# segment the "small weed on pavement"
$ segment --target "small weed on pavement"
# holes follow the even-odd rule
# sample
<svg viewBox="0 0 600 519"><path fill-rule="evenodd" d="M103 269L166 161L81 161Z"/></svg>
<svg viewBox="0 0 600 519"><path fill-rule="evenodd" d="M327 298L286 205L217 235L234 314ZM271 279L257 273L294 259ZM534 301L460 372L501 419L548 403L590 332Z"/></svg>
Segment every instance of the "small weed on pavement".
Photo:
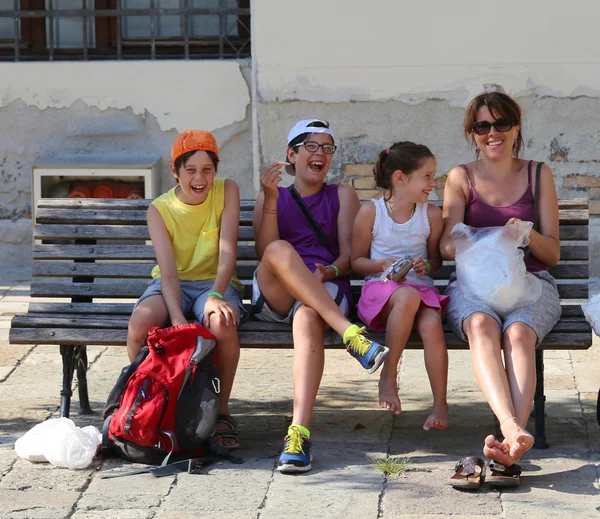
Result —
<svg viewBox="0 0 600 519"><path fill-rule="evenodd" d="M376 469L380 470L387 476L394 478L396 478L407 470L409 466L409 458L389 457L377 459L375 458L368 458Z"/></svg>

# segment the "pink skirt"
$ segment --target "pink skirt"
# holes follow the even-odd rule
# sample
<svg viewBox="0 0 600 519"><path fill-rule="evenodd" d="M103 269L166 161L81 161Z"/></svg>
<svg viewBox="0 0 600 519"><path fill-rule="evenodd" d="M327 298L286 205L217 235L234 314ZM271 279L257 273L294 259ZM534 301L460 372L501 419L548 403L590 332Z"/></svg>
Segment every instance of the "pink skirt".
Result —
<svg viewBox="0 0 600 519"><path fill-rule="evenodd" d="M438 310L444 314L449 301L449 297L440 294L437 288L405 282L400 283L392 281L383 283L375 279L364 284L358 304L358 316L368 327L377 332L385 332L386 326L386 322L381 322L380 313L394 292L401 287L409 286L419 291L421 298L421 304Z"/></svg>

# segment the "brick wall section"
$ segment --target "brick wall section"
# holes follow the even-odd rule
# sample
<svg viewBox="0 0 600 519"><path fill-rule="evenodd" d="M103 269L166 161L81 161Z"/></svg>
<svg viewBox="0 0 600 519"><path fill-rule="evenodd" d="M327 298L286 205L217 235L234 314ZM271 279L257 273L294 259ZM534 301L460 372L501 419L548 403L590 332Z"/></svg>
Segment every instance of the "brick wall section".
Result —
<svg viewBox="0 0 600 519"><path fill-rule="evenodd" d="M377 196L382 192L374 186L373 171L374 164L348 164L345 170L345 174L341 181L343 183L351 184L356 190L361 201L362 200L368 200Z"/></svg>
<svg viewBox="0 0 600 519"><path fill-rule="evenodd" d="M348 164L345 170L345 174L340 183L351 184L357 192L360 200L367 200L381 195L381 190L375 187L374 183L373 172L374 164ZM436 177L434 192L438 199L443 199L443 192L447 177L447 175ZM431 199L436 199L433 195Z"/></svg>

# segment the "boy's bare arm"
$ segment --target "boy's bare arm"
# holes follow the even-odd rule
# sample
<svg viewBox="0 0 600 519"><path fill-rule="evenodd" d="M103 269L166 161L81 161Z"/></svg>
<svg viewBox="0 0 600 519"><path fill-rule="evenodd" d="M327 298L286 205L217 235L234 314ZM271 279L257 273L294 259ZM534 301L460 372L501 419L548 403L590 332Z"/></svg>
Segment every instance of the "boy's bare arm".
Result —
<svg viewBox="0 0 600 519"><path fill-rule="evenodd" d="M162 216L156 207L150 205L147 214L147 220L150 236L160 269L161 279L162 294L169 313L170 318L173 325L183 324L187 323L181 307L181 290L175 260L172 243Z"/></svg>

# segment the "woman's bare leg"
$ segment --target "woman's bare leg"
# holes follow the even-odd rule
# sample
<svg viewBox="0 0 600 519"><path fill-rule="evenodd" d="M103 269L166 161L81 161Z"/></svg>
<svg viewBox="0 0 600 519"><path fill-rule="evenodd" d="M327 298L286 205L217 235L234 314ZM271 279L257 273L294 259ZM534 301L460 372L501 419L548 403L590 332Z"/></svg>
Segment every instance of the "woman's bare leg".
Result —
<svg viewBox="0 0 600 519"><path fill-rule="evenodd" d="M501 333L499 325L490 315L478 312L471 315L463 323L463 329L468 338L472 359L472 364L476 380L492 410L500 422L502 430L505 435L510 432L507 427L509 420L503 422L504 418L516 415L512 401L508 379L502 359L501 348ZM485 440L483 453L487 456L505 465L511 465L514 461L510 454L510 449L509 445L498 443L491 434Z"/></svg>

